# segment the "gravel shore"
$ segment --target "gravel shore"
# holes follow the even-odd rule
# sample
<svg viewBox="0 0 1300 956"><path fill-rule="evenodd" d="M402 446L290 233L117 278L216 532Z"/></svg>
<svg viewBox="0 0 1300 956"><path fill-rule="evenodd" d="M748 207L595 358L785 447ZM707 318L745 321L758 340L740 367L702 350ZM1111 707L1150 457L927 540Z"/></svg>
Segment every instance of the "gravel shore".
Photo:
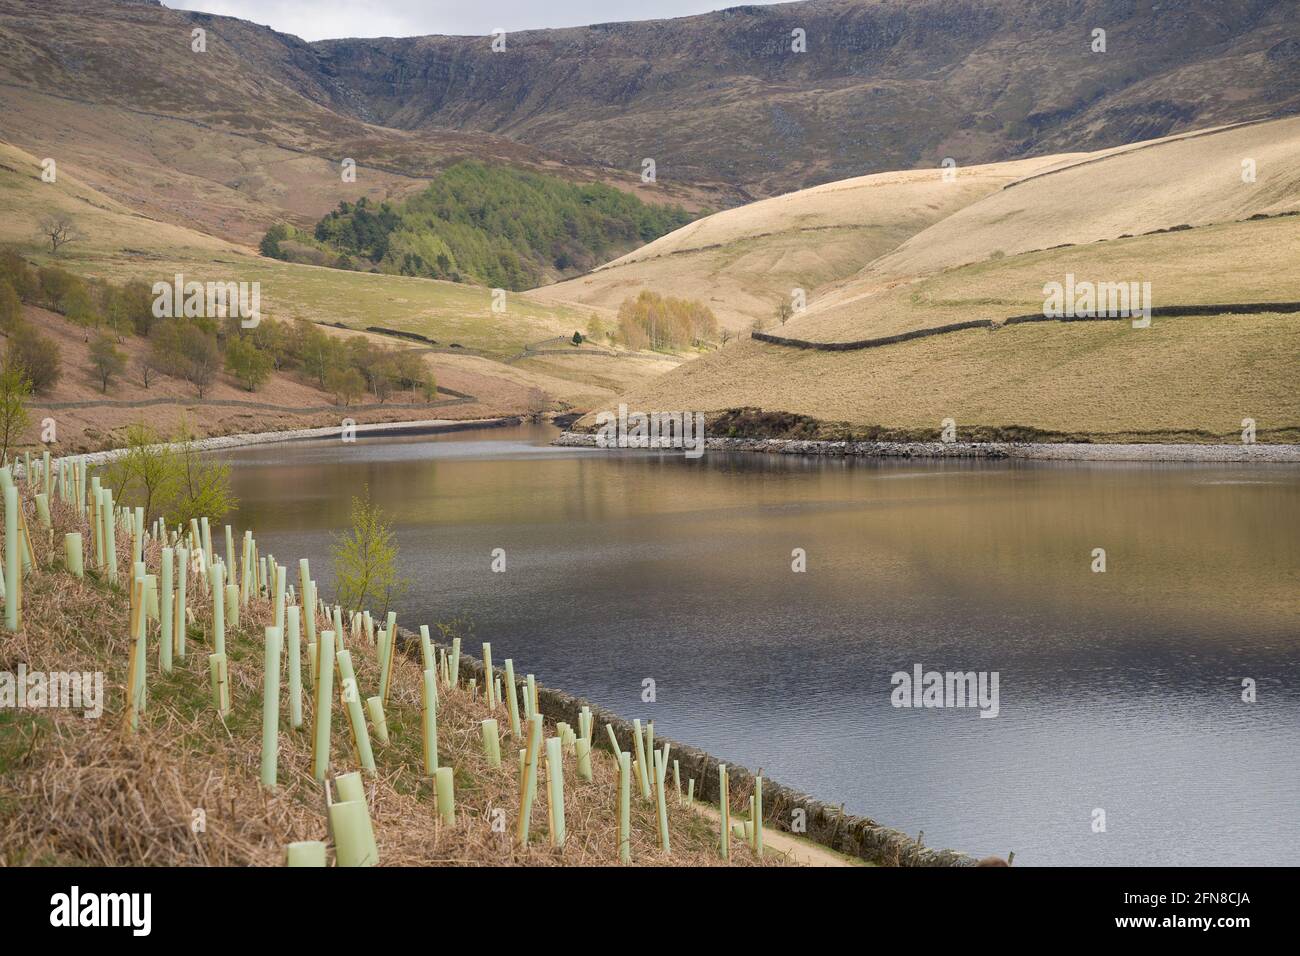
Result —
<svg viewBox="0 0 1300 956"><path fill-rule="evenodd" d="M1076 461L1188 462L1267 462L1300 464L1300 445L1260 444L1140 444L1032 443L849 442L714 437L705 439L706 450L835 457L913 458L922 459L952 458L1068 460ZM565 431L552 443L558 446L596 448L596 434Z"/></svg>

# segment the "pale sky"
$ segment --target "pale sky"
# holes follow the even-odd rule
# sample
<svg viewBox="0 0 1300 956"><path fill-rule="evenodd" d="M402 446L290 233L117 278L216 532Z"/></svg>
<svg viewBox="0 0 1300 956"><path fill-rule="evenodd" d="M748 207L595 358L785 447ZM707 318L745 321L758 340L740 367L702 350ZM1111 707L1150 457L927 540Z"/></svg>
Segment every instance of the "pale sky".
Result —
<svg viewBox="0 0 1300 956"><path fill-rule="evenodd" d="M456 35L486 35L499 26L509 31L686 16L741 5L742 0L162 0L166 6L237 17L309 40L345 37L411 36L433 34ZM774 0L756 0L768 4Z"/></svg>

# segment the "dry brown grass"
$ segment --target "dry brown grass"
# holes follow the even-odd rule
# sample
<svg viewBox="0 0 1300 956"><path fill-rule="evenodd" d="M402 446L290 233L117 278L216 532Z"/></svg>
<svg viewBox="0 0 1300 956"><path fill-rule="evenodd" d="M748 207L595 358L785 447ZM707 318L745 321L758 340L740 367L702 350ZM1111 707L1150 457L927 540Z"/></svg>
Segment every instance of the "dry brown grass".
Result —
<svg viewBox="0 0 1300 956"><path fill-rule="evenodd" d="M1300 409L1295 390L1295 357L1300 341L1300 323L1295 315L1261 315L1154 318L1150 328L1135 331L1125 322L1044 323L959 332L866 350L845 352L799 350L746 339L668 373L625 397L631 409L714 411L747 406L806 415L823 421L913 429L935 437L944 418L952 417L961 428L1021 426L1101 441L1238 441L1243 417L1255 418L1261 441L1295 441Z"/></svg>
<svg viewBox="0 0 1300 956"><path fill-rule="evenodd" d="M888 172L833 182L724 211L689 224L586 275L533 291L530 296L538 301L589 307L612 316L622 301L644 290L701 300L714 310L722 327L735 331L749 328L755 320L774 324L777 305L788 300L794 287L803 288L810 298L829 284L849 278L915 234L1019 178L1083 154L1071 154L972 167L960 170L955 183L945 183L937 169Z"/></svg>
<svg viewBox="0 0 1300 956"><path fill-rule="evenodd" d="M157 624L150 625L147 706L136 734L125 723L128 611L126 594L91 577L78 581L60 566L65 531L84 529L70 508L54 504L55 535L33 534L38 563L24 584L22 628L0 635L0 669L13 672L22 661L30 671L104 671L106 708L98 721L61 709L0 711L0 863L11 865L70 864L114 866L280 865L289 841L328 840L324 790L311 776L311 693L304 693L304 730L289 729L287 667L282 668L278 788L270 793L259 784L263 631L272 614L268 599L256 599L227 638L233 711L222 720L211 703L208 678L210 606L193 576L188 591L198 619L189 627L187 657L166 677L159 668ZM561 850L549 845L545 763L541 765L529 847L515 845L513 834L520 799L516 751L504 705L490 712L481 696L462 688L441 687L438 720L440 763L455 767L456 824L445 827L435 812L431 783L422 775L420 673L417 662L398 656L387 714L390 744L382 747L371 733L379 772L365 782L382 865L617 865L617 765L607 750L592 750L593 782L579 782L574 757L566 756L564 775L567 842ZM633 790L632 862L643 865L718 865L716 825L669 797L672 854L660 852L653 808ZM334 703L330 776L358 769L345 716ZM364 637L349 641L363 698L378 691L375 653ZM503 731L501 770L491 768L481 750L480 721L495 715ZM731 866L760 863L733 840ZM506 833L493 832L490 816L497 807L505 811ZM126 567L130 541L118 535L120 567ZM154 542L146 555L151 569L158 567L159 547ZM597 746L606 731L594 728ZM202 810L204 827L193 825Z"/></svg>

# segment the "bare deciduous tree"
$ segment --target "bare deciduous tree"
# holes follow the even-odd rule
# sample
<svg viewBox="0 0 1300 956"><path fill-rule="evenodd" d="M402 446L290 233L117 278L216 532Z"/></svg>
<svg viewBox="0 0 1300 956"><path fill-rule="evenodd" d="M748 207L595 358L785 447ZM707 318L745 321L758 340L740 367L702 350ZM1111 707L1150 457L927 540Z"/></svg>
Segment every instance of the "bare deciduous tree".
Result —
<svg viewBox="0 0 1300 956"><path fill-rule="evenodd" d="M73 219L65 213L45 215L40 221L38 228L39 234L42 239L50 244L51 254L57 254L60 248L68 243L83 239L84 235Z"/></svg>

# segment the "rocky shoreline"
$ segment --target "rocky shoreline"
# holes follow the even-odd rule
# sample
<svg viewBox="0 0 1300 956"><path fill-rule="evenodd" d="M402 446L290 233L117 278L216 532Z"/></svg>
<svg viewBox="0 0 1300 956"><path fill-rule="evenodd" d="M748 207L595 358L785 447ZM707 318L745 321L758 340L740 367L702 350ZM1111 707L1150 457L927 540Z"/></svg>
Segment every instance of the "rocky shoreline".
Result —
<svg viewBox="0 0 1300 956"><path fill-rule="evenodd" d="M1260 444L1158 444L1079 443L937 442L833 441L782 439L711 437L704 441L708 451L736 451L803 456L923 459L1015 459L1081 461L1177 462L1255 462L1300 464L1300 445ZM552 444L563 447L598 448L595 433L565 431Z"/></svg>

